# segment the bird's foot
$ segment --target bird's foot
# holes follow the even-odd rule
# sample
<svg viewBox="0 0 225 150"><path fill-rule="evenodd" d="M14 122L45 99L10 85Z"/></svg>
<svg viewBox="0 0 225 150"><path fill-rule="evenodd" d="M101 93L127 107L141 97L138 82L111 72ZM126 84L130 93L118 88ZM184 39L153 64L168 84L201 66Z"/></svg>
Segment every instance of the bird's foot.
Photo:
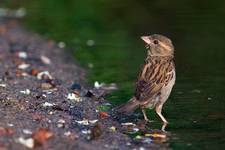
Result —
<svg viewBox="0 0 225 150"><path fill-rule="evenodd" d="M154 120L144 119L146 123L150 123L154 122Z"/></svg>
<svg viewBox="0 0 225 150"><path fill-rule="evenodd" d="M164 121L161 129L163 132L168 132L164 129L167 127L168 123L167 120L165 123Z"/></svg>

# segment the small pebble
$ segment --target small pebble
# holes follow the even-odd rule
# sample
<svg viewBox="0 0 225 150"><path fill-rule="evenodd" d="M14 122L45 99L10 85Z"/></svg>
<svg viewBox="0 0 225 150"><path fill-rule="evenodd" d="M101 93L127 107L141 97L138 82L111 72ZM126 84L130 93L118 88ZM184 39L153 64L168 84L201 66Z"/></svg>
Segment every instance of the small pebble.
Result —
<svg viewBox="0 0 225 150"><path fill-rule="evenodd" d="M85 125L89 125L89 121L86 119L85 119L81 121L74 121L77 122L78 124Z"/></svg>
<svg viewBox="0 0 225 150"><path fill-rule="evenodd" d="M81 85L77 83L74 83L71 87L72 90L81 90Z"/></svg>
<svg viewBox="0 0 225 150"><path fill-rule="evenodd" d="M18 52L17 55L20 59L21 58L26 59L28 56L26 52L20 51L22 52Z"/></svg>
<svg viewBox="0 0 225 150"><path fill-rule="evenodd" d="M30 68L30 64L22 64L18 66L18 69L20 69L24 70L28 68L29 66Z"/></svg>
<svg viewBox="0 0 225 150"><path fill-rule="evenodd" d="M42 71L44 72L39 72L37 75L37 79L41 80L44 79L53 79L53 78L48 71Z"/></svg>
<svg viewBox="0 0 225 150"><path fill-rule="evenodd" d="M111 126L109 129L111 130L109 131L115 132L116 131L116 127L115 126Z"/></svg>
<svg viewBox="0 0 225 150"><path fill-rule="evenodd" d="M126 122L128 123L121 123L121 125L126 126L135 126L137 125L131 122Z"/></svg>
<svg viewBox="0 0 225 150"><path fill-rule="evenodd" d="M59 123L58 125L57 123L57 127L60 128L64 127L64 124Z"/></svg>
<svg viewBox="0 0 225 150"><path fill-rule="evenodd" d="M54 104L47 102L46 102L41 105L44 107L50 107L54 106Z"/></svg>
<svg viewBox="0 0 225 150"><path fill-rule="evenodd" d="M32 131L31 131L27 129L23 129L23 133L26 134L32 134Z"/></svg>
<svg viewBox="0 0 225 150"><path fill-rule="evenodd" d="M24 139L26 138L20 137L17 139L16 138L16 142L21 144L28 148L32 148L30 149L34 148L34 139L32 138Z"/></svg>
<svg viewBox="0 0 225 150"><path fill-rule="evenodd" d="M144 147L140 147L139 150L145 150L145 148Z"/></svg>
<svg viewBox="0 0 225 150"><path fill-rule="evenodd" d="M127 142L126 145L129 146L132 144L129 142Z"/></svg>
<svg viewBox="0 0 225 150"><path fill-rule="evenodd" d="M80 96L73 93L69 93L67 96L67 100L68 99L75 103L77 102L81 102L82 100Z"/></svg>
<svg viewBox="0 0 225 150"><path fill-rule="evenodd" d="M31 91L28 89L27 89L23 91L21 91L19 92L26 95L30 95Z"/></svg>
<svg viewBox="0 0 225 150"><path fill-rule="evenodd" d="M51 60L47 57L42 55L40 58L43 63L47 65L51 64Z"/></svg>
<svg viewBox="0 0 225 150"><path fill-rule="evenodd" d="M1 87L5 88L6 86L6 84L0 84L0 88Z"/></svg>
<svg viewBox="0 0 225 150"><path fill-rule="evenodd" d="M9 128L10 127L13 127L15 125L11 123L8 123Z"/></svg>
<svg viewBox="0 0 225 150"><path fill-rule="evenodd" d="M70 136L72 134L69 130L68 132L65 132L64 135L66 136Z"/></svg>
<svg viewBox="0 0 225 150"><path fill-rule="evenodd" d="M84 134L90 134L91 132L91 130L82 130L81 132Z"/></svg>
<svg viewBox="0 0 225 150"><path fill-rule="evenodd" d="M90 120L88 121L92 124L95 124L98 120L97 119L95 120Z"/></svg>

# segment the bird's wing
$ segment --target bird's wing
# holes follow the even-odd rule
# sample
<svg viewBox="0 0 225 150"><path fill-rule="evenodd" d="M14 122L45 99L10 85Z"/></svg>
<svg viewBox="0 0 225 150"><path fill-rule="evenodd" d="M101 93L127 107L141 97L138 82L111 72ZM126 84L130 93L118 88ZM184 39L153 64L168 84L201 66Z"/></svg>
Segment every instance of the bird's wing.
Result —
<svg viewBox="0 0 225 150"><path fill-rule="evenodd" d="M138 101L144 102L154 96L160 93L162 87L167 85L169 81L173 78L173 73L174 65L172 59L164 60L159 60L150 60L146 62L141 71L139 75L138 80L136 83L135 97L136 97Z"/></svg>

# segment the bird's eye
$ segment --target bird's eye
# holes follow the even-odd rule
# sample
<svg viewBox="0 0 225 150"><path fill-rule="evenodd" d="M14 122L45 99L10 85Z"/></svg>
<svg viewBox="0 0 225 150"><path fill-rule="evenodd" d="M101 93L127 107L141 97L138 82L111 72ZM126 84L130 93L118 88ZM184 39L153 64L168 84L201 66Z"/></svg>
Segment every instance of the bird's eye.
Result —
<svg viewBox="0 0 225 150"><path fill-rule="evenodd" d="M159 43L158 40L154 40L153 42L154 44L158 44Z"/></svg>

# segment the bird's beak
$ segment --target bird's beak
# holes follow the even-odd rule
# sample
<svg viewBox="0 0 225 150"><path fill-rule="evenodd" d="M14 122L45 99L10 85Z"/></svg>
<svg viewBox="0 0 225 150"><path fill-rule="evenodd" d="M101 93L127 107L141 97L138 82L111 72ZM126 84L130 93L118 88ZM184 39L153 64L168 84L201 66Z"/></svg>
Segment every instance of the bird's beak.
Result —
<svg viewBox="0 0 225 150"><path fill-rule="evenodd" d="M150 41L149 36L141 36L141 38L145 43L149 45L151 43L151 39Z"/></svg>

